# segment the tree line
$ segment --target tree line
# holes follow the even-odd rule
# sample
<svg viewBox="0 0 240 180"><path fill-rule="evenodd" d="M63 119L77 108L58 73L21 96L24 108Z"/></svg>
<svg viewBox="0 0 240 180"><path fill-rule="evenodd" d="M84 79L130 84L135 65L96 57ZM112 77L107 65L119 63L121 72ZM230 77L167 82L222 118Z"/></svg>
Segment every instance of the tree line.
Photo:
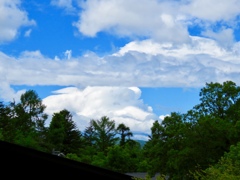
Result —
<svg viewBox="0 0 240 180"><path fill-rule="evenodd" d="M130 139L133 135L129 127L122 123L116 126L115 121L106 116L96 119L90 120L89 125L82 131L79 130L72 118L72 114L66 109L60 111L53 114L49 126L45 127L45 122L48 117L44 111L46 107L35 91L30 90L21 95L19 103L11 102L7 105L0 101L0 139L49 153L56 151L61 152L67 158L123 173L130 172L148 172L150 177L158 173L170 179L176 180L201 179L205 180L226 179L240 179L240 87L231 81L226 81L222 83L208 83L199 91L200 103L185 113L173 112L162 121L155 120L151 128L151 133L148 140L143 147L137 141Z"/></svg>

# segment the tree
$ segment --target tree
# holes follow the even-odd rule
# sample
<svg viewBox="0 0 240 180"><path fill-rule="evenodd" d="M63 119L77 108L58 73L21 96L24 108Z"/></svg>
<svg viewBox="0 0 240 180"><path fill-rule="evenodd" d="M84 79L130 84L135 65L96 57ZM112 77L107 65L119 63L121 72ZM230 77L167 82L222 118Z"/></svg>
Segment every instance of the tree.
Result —
<svg viewBox="0 0 240 180"><path fill-rule="evenodd" d="M95 143L99 151L104 152L102 153L107 154L107 152L108 148L116 144L116 143L118 139L116 136L115 122L114 120L110 120L107 116L103 116L100 120L91 120L90 124L91 124L94 129L94 137Z"/></svg>
<svg viewBox="0 0 240 180"><path fill-rule="evenodd" d="M54 113L48 130L48 140L52 145L54 149L60 151L66 155L66 154L71 153L76 153L81 146L82 141L81 138L81 133L78 129L75 123L72 119L72 115L71 114L68 110L64 109L57 113Z"/></svg>
<svg viewBox="0 0 240 180"><path fill-rule="evenodd" d="M83 133L82 138L83 142L81 143L83 144L81 148L79 150L78 155L81 160L81 162L84 162L90 164L92 163L94 156L95 155L96 155L98 151L97 152L97 147L95 141L95 134L93 126L92 126L90 122L90 126L86 127Z"/></svg>
<svg viewBox="0 0 240 180"><path fill-rule="evenodd" d="M7 109L9 109L6 111L9 111L8 116L10 122L8 124L15 127L15 130L10 132L14 135L13 136L11 142L15 143L30 147L41 150L43 150L44 142L45 142L46 134L45 122L48 116L47 115L44 111L46 107L43 103L42 105L42 100L41 100L36 92L32 90L29 90L27 91L21 95L19 103L11 102Z"/></svg>
<svg viewBox="0 0 240 180"><path fill-rule="evenodd" d="M189 158L191 155L192 160L188 162L196 162L191 166L196 168L191 168L188 170L201 172L201 170L205 169L210 166L218 162L225 152L228 152L231 145L235 145L239 140L240 131L239 130L240 120L239 122L240 113L239 102L240 89L233 81L227 81L221 84L219 83L206 83L206 87L202 88L200 92L200 104L197 105L185 115L185 122L191 123L191 129L190 133L186 147L189 147Z"/></svg>
<svg viewBox="0 0 240 180"><path fill-rule="evenodd" d="M118 125L117 130L118 134L120 134L120 146L124 146L126 142L126 137L128 137L128 141L133 135L132 132L131 132L129 127L125 126L126 125L122 123Z"/></svg>
<svg viewBox="0 0 240 180"><path fill-rule="evenodd" d="M197 172L193 173L196 180L213 180L217 179L222 180L236 180L240 179L240 143L236 144L238 145L232 145L229 152L225 152L224 156L222 156L216 164L212 165L206 169L201 172Z"/></svg>
<svg viewBox="0 0 240 180"><path fill-rule="evenodd" d="M161 165L162 167L161 162L164 163L166 162L165 155L165 153L163 149L163 139L162 141L164 129L160 122L156 120L151 128L151 136L150 134L149 139L146 143L143 148L143 152L148 165L148 169L147 169L149 176L153 176L158 172L160 171ZM162 170L161 173L165 173L165 169L161 169Z"/></svg>
<svg viewBox="0 0 240 180"><path fill-rule="evenodd" d="M165 117L164 120L160 123L157 121L154 122L151 131L151 135L149 140L144 146L144 153L147 161L149 165L148 173L151 177L158 173L166 175L171 179L191 179L189 176L189 171L195 165L195 161L192 161L192 152L189 147L191 144L191 124L184 121L184 114L177 113L173 111L169 116Z"/></svg>
<svg viewBox="0 0 240 180"><path fill-rule="evenodd" d="M202 88L199 95L201 103L200 104L195 106L194 109L195 109L203 115L207 115L216 116L221 118L225 118L227 114L226 113L228 109L232 106L239 100L240 96L240 87L237 86L234 82L230 81L225 81L227 82L223 82L223 84L210 82L212 83L206 83L206 87Z"/></svg>
<svg viewBox="0 0 240 180"><path fill-rule="evenodd" d="M42 102L42 101L38 95L34 90L29 90L22 94L20 98L20 103L15 104L15 102L12 102L11 105L13 109L16 126L24 133L28 132L32 130L41 131L43 131L45 126L45 122L48 116L47 115L44 111L46 107Z"/></svg>
<svg viewBox="0 0 240 180"><path fill-rule="evenodd" d="M12 142L12 143L14 142L15 134L15 127L11 120L11 109L6 105L2 102L0 102L0 129L1 139L5 141Z"/></svg>
<svg viewBox="0 0 240 180"><path fill-rule="evenodd" d="M130 156L130 153L125 149L118 145L116 145L109 148L107 155L106 162L106 166L108 169L122 173L132 172L131 171L131 169L134 167L133 160Z"/></svg>
<svg viewBox="0 0 240 180"><path fill-rule="evenodd" d="M226 81L221 84L219 83L206 83L206 87L202 88L200 92L200 104L196 105L191 112L191 118L195 117L196 126L195 126L198 131L198 138L194 137L197 139L209 138L204 140L208 142L208 147L211 147L211 151L210 148L207 153L203 153L206 155L212 152L211 156L212 162L216 162L223 154L224 152L229 151L230 146L236 144L239 140L240 131L238 128L240 123L239 119L240 115L240 87L231 81Z"/></svg>

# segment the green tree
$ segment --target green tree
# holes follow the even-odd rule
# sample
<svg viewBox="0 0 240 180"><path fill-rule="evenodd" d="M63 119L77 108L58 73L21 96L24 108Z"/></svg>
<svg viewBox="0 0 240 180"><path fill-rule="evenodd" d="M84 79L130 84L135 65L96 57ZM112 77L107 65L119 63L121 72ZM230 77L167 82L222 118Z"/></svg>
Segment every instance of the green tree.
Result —
<svg viewBox="0 0 240 180"><path fill-rule="evenodd" d="M220 158L220 159L216 164L212 165L206 169L200 172L195 172L194 175L194 179L199 180L213 180L217 179L220 180L239 180L240 178L240 143L236 144L238 145L232 145L229 152L225 152L224 156Z"/></svg>
<svg viewBox="0 0 240 180"><path fill-rule="evenodd" d="M124 124L122 123L118 125L117 130L117 131L120 136L120 146L124 146L127 140L126 141L126 137L128 137L128 140L133 136L132 132L129 130L131 129Z"/></svg>
<svg viewBox="0 0 240 180"><path fill-rule="evenodd" d="M162 163L166 162L167 159L166 158L164 150L164 146L163 136L164 128L159 121L156 120L151 128L151 136L150 134L149 139L146 143L143 148L143 152L145 157L145 159L148 165L147 173L148 171L149 176L153 176L158 172L159 172L162 165ZM161 173L165 173L166 171L165 169L161 169Z"/></svg>
<svg viewBox="0 0 240 180"><path fill-rule="evenodd" d="M6 105L2 102L0 102L0 127L1 139L5 141L12 142L12 143L14 142L15 134L15 127L11 120L12 112L11 114L11 109Z"/></svg>
<svg viewBox="0 0 240 180"><path fill-rule="evenodd" d="M94 130L94 141L98 150L106 155L107 153L108 148L116 144L116 143L118 139L116 136L115 122L114 120L110 120L108 117L104 116L99 120L91 120L90 124L91 124Z"/></svg>
<svg viewBox="0 0 240 180"><path fill-rule="evenodd" d="M222 157L225 152L228 152L231 145L235 145L239 140L239 116L240 118L239 97L240 89L233 81L227 81L222 84L218 83L206 83L206 87L202 88L200 92L200 104L194 106L192 110L188 111L185 117L185 122L191 122L190 133L188 137L188 143L184 146L189 148L188 152L188 156L193 158L188 162L193 162L192 165L193 168L189 168L190 171L201 171L214 164Z"/></svg>
<svg viewBox="0 0 240 180"><path fill-rule="evenodd" d="M71 153L77 153L79 148L82 146L81 132L80 132L75 123L72 119L72 115L68 110L64 109L57 113L54 113L48 129L48 140L52 146L54 150L60 151L66 155L66 154Z"/></svg>
<svg viewBox="0 0 240 180"><path fill-rule="evenodd" d="M90 122L90 126L86 127L83 133L82 140L83 138L82 146L79 150L78 152L78 156L81 162L88 163L88 164L92 164L95 157L96 160L95 154L96 155L98 151L97 148L95 141L95 134L93 126L92 126Z"/></svg>
<svg viewBox="0 0 240 180"><path fill-rule="evenodd" d="M45 122L48 116L47 115L44 111L46 107L43 103L42 105L42 101L36 92L37 91L32 90L28 90L28 91L21 95L20 99L20 103L16 104L17 105L13 104L13 105L16 115L19 119L19 126L28 129L29 127L29 129L33 128L38 131L42 131L45 130Z"/></svg>
<svg viewBox="0 0 240 180"><path fill-rule="evenodd" d="M126 149L121 147L122 146L116 145L111 147L110 146L108 153L107 152L106 167L109 169L117 172L124 173L131 172L130 170L134 165L129 153Z"/></svg>
<svg viewBox="0 0 240 180"><path fill-rule="evenodd" d="M46 131L45 122L48 116L47 115L44 111L46 107L43 103L42 105L42 100L41 100L36 92L32 90L27 91L21 95L19 103L11 102L9 106L8 105L9 116L8 120L10 121L10 125L15 127L15 130L10 132L13 134L12 142L15 143L30 147L41 150L45 150L44 144L46 137Z"/></svg>
<svg viewBox="0 0 240 180"><path fill-rule="evenodd" d="M231 81L225 81L227 82L223 82L223 84L210 82L212 83L206 83L206 87L203 87L200 92L200 95L199 93L201 103L195 106L194 109L196 109L200 114L205 115L209 115L218 117L222 118L226 118L227 113L226 113L230 107L234 105L239 99L240 95L240 87L236 85L237 84Z"/></svg>

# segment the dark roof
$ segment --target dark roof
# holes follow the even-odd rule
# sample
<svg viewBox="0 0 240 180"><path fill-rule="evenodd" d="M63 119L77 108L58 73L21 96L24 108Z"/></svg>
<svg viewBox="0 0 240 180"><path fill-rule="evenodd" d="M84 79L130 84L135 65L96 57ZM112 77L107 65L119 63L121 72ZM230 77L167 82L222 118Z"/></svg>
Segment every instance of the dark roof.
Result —
<svg viewBox="0 0 240 180"><path fill-rule="evenodd" d="M70 180L74 178L83 179L90 179L119 180L128 180L132 179L132 176L116 172L90 165L54 155L42 152L32 149L2 141L0 141L0 154L1 172L1 176L9 179L14 177L28 179L39 179L41 178L48 179L53 177L55 179L61 178L66 178Z"/></svg>
<svg viewBox="0 0 240 180"><path fill-rule="evenodd" d="M147 177L147 172L133 172L131 173L126 173L126 174L137 178L146 179ZM156 174L154 175L156 176L151 177L151 180L157 180L157 179L160 174L158 173Z"/></svg>

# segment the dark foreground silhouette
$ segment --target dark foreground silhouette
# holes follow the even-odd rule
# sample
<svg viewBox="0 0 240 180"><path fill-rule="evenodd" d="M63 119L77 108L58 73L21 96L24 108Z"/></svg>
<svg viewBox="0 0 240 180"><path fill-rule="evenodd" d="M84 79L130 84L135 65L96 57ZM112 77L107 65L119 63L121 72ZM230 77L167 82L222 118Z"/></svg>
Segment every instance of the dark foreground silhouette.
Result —
<svg viewBox="0 0 240 180"><path fill-rule="evenodd" d="M58 179L66 178L70 180L73 179L88 179L95 180L93 179L116 180L131 180L132 176L127 175L94 166L87 164L75 161L62 157L42 152L32 149L28 148L2 141L0 141L0 154L1 172L1 176L7 179L14 178L34 179L38 179L42 178L47 179L51 178Z"/></svg>

